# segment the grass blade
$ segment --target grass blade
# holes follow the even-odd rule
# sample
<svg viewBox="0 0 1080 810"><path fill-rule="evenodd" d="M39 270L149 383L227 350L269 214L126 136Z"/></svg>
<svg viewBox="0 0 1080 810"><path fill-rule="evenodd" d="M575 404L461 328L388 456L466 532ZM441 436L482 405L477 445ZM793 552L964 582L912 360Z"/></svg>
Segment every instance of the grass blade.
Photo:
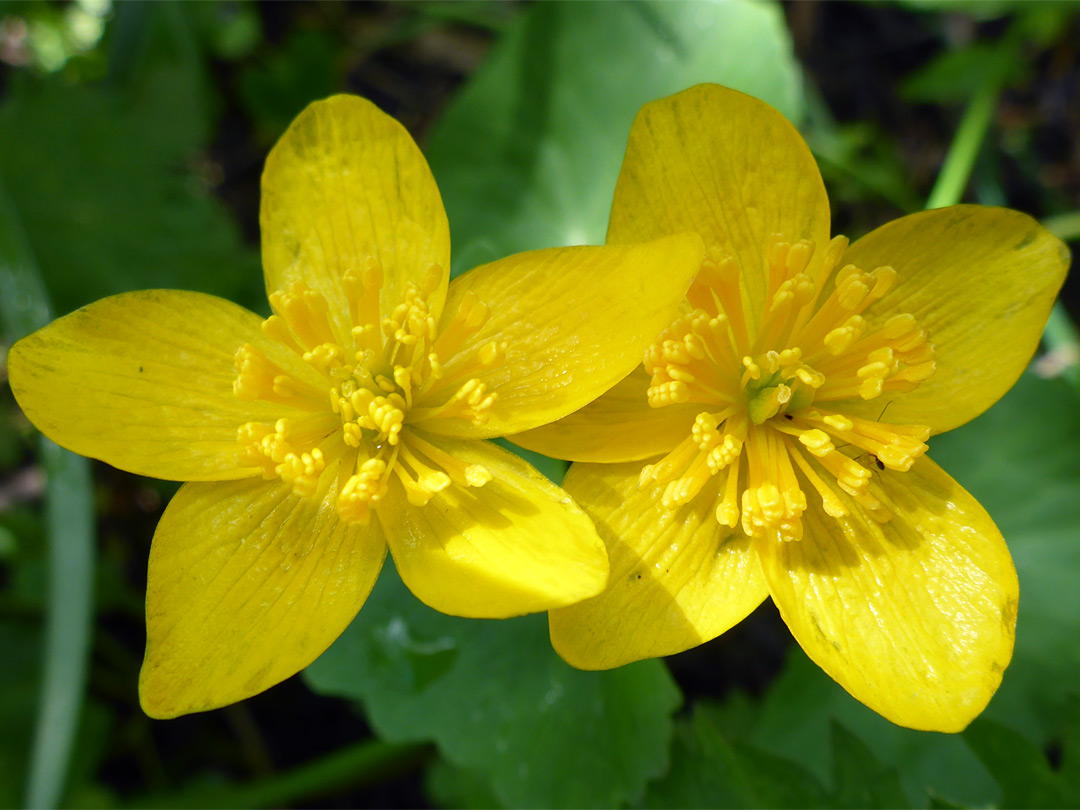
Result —
<svg viewBox="0 0 1080 810"><path fill-rule="evenodd" d="M85 693L92 623L95 538L95 519L89 461L66 451L41 436L40 457L47 479L45 502L49 576L41 698L24 799L27 807L43 808L56 807L61 799ZM0 185L0 319L6 339L11 342L47 324L50 318L48 297L14 205Z"/></svg>

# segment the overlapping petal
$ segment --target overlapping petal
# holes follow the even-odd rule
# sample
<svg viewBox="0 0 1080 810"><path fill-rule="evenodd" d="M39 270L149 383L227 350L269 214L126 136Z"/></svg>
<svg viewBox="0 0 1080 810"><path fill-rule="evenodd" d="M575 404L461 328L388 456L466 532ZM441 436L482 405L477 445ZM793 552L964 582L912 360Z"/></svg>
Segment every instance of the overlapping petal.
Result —
<svg viewBox="0 0 1080 810"><path fill-rule="evenodd" d="M409 282L422 283L432 264L441 268L441 281L431 300L437 318L449 276L450 244L448 224L441 197L424 156L406 130L369 101L355 96L339 95L311 105L297 117L269 154L263 174L260 218L263 262L268 294L285 288L291 281L301 281L325 296L341 339L348 335L349 304L339 281L349 269L362 270L370 257L380 262L384 276L381 300L383 313L393 312Z"/></svg>
<svg viewBox="0 0 1080 810"><path fill-rule="evenodd" d="M145 712L162 718L220 707L255 694L287 678L309 664L339 636L366 600L383 563L386 547L379 525L348 525L338 520L334 509L337 487L336 464L321 480L315 498L297 498L286 483L255 480L211 484L187 483L171 501L155 533L149 561L147 600L147 649L140 680L140 697Z"/></svg>
<svg viewBox="0 0 1080 810"><path fill-rule="evenodd" d="M584 669L606 669L645 658L675 654L716 637L748 616L769 594L750 540L717 523L714 514L719 478L715 477L690 504L668 511L659 505L659 488L638 489L639 463L612 465L574 464L563 485L594 521L607 547L611 568L608 587L602 594L548 614L553 647L569 664Z"/></svg>
<svg viewBox="0 0 1080 810"><path fill-rule="evenodd" d="M552 457L575 461L613 463L646 459L669 451L687 436L701 406L692 402L660 408L648 407L647 392L651 378L640 365L633 372L600 397L579 410L554 423L511 436L511 441L520 446Z"/></svg>
<svg viewBox="0 0 1080 810"><path fill-rule="evenodd" d="M872 324L880 324L896 313L912 313L935 347L936 372L913 392L884 396L864 404L855 403L848 411L875 418L885 409L887 422L929 425L936 434L957 427L985 411L1012 386L1034 354L1054 300L1070 265L1067 247L1028 215L1008 209L963 205L905 216L875 230L851 245L843 261L867 269L887 264L899 272L898 285L868 315Z"/></svg>
<svg viewBox="0 0 1080 810"><path fill-rule="evenodd" d="M448 614L479 618L502 618L564 606L600 592L607 581L608 564L603 544L588 517L557 487L518 457L491 444L429 436L429 441L466 463L483 465L494 477L482 487L449 486L420 508L409 503L399 482L394 480L378 512L397 570L410 590L426 604Z"/></svg>
<svg viewBox="0 0 1080 810"><path fill-rule="evenodd" d="M780 113L762 101L722 86L703 84L644 106L634 121L615 192L607 240L609 244L633 243L683 231L699 232L707 246L737 257L743 268L744 287L750 304L750 323L759 323L766 293L765 252L774 233L792 240L809 239L822 247L830 238L829 202L816 163L799 133Z"/></svg>
<svg viewBox="0 0 1080 810"><path fill-rule="evenodd" d="M444 359L444 376L426 396L434 401L472 377L499 397L481 426L461 419L433 420L424 428L446 435L475 438L509 435L554 421L587 404L631 372L659 331L670 321L701 263L704 251L699 237L685 233L634 246L561 248L521 253L475 269L453 281L447 301L442 328L466 301L477 298L490 308L490 316L481 328L467 337L453 355ZM495 346L501 354L495 362L485 363L481 358Z"/></svg>
<svg viewBox="0 0 1080 810"><path fill-rule="evenodd" d="M21 407L34 424L55 442L75 452L103 460L126 471L172 480L224 480L251 476L258 471L236 464L238 428L247 421L271 421L289 414L289 408L239 400L233 393L236 351L245 343L252 344L278 365L303 380L312 380L312 370L263 334L258 316L226 300L199 293L152 289L105 298L60 319L18 342L10 351L8 361L11 386Z"/></svg>
<svg viewBox="0 0 1080 810"><path fill-rule="evenodd" d="M871 520L847 496L842 496L851 515L838 521L825 515L814 498L803 517L806 533L801 542L759 543L758 551L771 593L788 627L809 656L853 696L897 724L923 730L960 731L983 709L999 684L1012 654L1018 594L1016 573L1002 537L982 506L934 463L924 457L907 473L884 471L874 476L893 517L883 525Z"/></svg>

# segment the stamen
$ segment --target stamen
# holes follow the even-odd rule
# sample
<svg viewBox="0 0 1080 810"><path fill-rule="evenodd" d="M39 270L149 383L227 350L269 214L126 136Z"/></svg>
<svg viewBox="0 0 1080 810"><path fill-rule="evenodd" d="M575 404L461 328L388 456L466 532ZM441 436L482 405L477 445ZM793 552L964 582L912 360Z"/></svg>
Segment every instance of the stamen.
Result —
<svg viewBox="0 0 1080 810"><path fill-rule="evenodd" d="M285 291L278 291L269 296L271 306L282 319L301 344L309 349L324 343L338 343L329 320L329 308L325 298L302 282L293 281Z"/></svg>
<svg viewBox="0 0 1080 810"><path fill-rule="evenodd" d="M725 474L722 491L717 497L716 520L752 536L791 541L801 538L807 490L816 493L826 514L837 519L848 513L844 494L875 520L889 520L889 507L870 491L878 467L906 472L925 451L929 430L926 426L886 424L844 414L842 399L871 399L885 393L910 391L934 372L933 347L912 315L898 313L873 330L863 313L890 293L898 274L887 265L867 272L849 264L838 269L848 244L844 237L835 237L819 252L809 240L795 242L776 235L765 249L767 297L760 329L747 328L739 263L712 249L689 291L685 310L646 352L643 365L652 378L647 397L653 407L696 401L706 406L696 419L689 436L662 459L641 469L639 486L662 485L661 504L671 510L699 496L710 476ZM752 349L746 336L756 334ZM741 481L744 457L747 479Z"/></svg>

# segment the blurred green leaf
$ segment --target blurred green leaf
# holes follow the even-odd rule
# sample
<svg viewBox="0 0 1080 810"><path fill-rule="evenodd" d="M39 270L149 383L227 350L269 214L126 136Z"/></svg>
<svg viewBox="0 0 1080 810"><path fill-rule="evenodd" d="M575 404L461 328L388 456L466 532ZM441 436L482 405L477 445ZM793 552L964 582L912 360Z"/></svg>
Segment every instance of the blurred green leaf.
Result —
<svg viewBox="0 0 1080 810"><path fill-rule="evenodd" d="M648 779L665 771L672 730L671 714L681 699L662 662L648 661L604 673L572 670L551 651L543 614L503 621L468 620L442 615L421 604L402 584L388 562L370 598L344 635L305 672L306 680L316 691L361 700L372 728L382 737L393 742L433 740L448 762L489 779L493 794L506 806L579 807L614 807L638 797Z"/></svg>
<svg viewBox="0 0 1080 810"><path fill-rule="evenodd" d="M198 3L192 4L200 15L201 26L215 54L224 60L237 61L250 54L262 39L262 20L256 4L250 0L232 1L234 2Z"/></svg>
<svg viewBox="0 0 1080 810"><path fill-rule="evenodd" d="M197 289L246 302L262 298L258 257L242 244L237 227L211 190L219 169L198 155L213 124L213 97L208 84L192 6L174 3L121 5L110 38L111 75L107 84L79 85L15 74L0 108L0 168L22 220L56 309L61 314L95 299L126 290L154 287Z"/></svg>
<svg viewBox="0 0 1080 810"><path fill-rule="evenodd" d="M7 620L0 620L0 648L3 652L4 664L0 668L0 728L3 732L0 736L0 807L17 807L22 805L24 787L29 760L28 741L32 738L39 690L37 679L40 674L41 640L38 628Z"/></svg>
<svg viewBox="0 0 1080 810"><path fill-rule="evenodd" d="M649 785L645 803L646 807L730 807L734 808L817 807L851 808L874 807L902 808L910 806L895 768L884 765L860 739L834 720L831 724L830 735L833 766L833 787L830 791L802 763L800 758L785 758L764 752L749 744L729 740L724 732L729 715L727 707L706 702L697 703L692 718L681 718L677 723L671 769L663 778Z"/></svg>
<svg viewBox="0 0 1080 810"><path fill-rule="evenodd" d="M828 749L820 743L830 735L832 724L838 722L857 736L880 763L899 772L909 806L925 806L928 788L949 801L969 806L983 806L993 803L1000 796L995 783L959 736L914 731L894 725L852 698L795 647L791 651L780 678L772 684L763 701L759 720L748 741L771 753L799 761L824 782L830 775Z"/></svg>
<svg viewBox="0 0 1080 810"><path fill-rule="evenodd" d="M500 41L491 55L453 102L431 135L426 151L447 207L455 250L454 273L522 249L603 242L615 183L632 120L641 105L701 82L717 82L763 98L797 123L801 116L800 77L781 9L772 3L732 0L728 2L538 3Z"/></svg>
<svg viewBox="0 0 1080 810"><path fill-rule="evenodd" d="M968 101L983 83L987 75L996 72L1005 85L1018 80L1025 74L1027 64L1011 43L975 41L966 47L953 50L942 51L921 68L903 81L900 89L901 97L909 101L939 104L947 104Z"/></svg>
<svg viewBox="0 0 1080 810"><path fill-rule="evenodd" d="M481 810L503 806L491 791L491 787L486 775L454 766L442 758L435 758L426 771L424 778L425 793L435 807L458 808L465 810Z"/></svg>
<svg viewBox="0 0 1080 810"><path fill-rule="evenodd" d="M35 730L26 778L26 805L33 807L56 807L68 783L68 770L84 704L92 624L96 527L89 462L40 436L39 455L46 476L45 523L48 546L48 576L43 665ZM9 198L6 188L0 183L0 327L10 343L48 323L51 307L17 205Z"/></svg>
<svg viewBox="0 0 1080 810"><path fill-rule="evenodd" d="M331 95L338 89L338 72L335 62L337 47L326 32L316 29L301 29L292 32L282 48L270 52L264 57L244 67L239 77L237 87L241 103L254 123L260 139L265 143L272 143L311 101Z"/></svg>
<svg viewBox="0 0 1080 810"><path fill-rule="evenodd" d="M867 807L900 808L910 806L896 768L883 764L865 743L842 725L834 720L831 725L831 735L834 781L834 789L829 805L836 808L862 808Z"/></svg>
<svg viewBox="0 0 1080 810"><path fill-rule="evenodd" d="M1061 775L1053 771L1041 750L1021 734L995 721L982 717L975 721L963 733L964 738L1001 786L1003 794L1002 806L1010 808L1074 808L1080 805L1080 786L1068 783Z"/></svg>
<svg viewBox="0 0 1080 810"><path fill-rule="evenodd" d="M645 800L645 807L725 807L729 808L830 807L824 787L809 771L796 762L765 753L747 745L729 743L721 733L717 715L708 704L698 704L691 718L680 718L677 724L670 769L664 777L649 786Z"/></svg>

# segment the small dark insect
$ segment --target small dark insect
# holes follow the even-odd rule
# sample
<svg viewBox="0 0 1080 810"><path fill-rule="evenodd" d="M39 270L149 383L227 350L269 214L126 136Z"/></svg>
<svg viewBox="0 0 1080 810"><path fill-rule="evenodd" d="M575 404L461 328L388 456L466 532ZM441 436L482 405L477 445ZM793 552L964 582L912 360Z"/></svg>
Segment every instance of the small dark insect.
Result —
<svg viewBox="0 0 1080 810"><path fill-rule="evenodd" d="M885 471L885 464L873 453L866 453L856 457L855 461L864 467L868 467L872 464L880 471Z"/></svg>

